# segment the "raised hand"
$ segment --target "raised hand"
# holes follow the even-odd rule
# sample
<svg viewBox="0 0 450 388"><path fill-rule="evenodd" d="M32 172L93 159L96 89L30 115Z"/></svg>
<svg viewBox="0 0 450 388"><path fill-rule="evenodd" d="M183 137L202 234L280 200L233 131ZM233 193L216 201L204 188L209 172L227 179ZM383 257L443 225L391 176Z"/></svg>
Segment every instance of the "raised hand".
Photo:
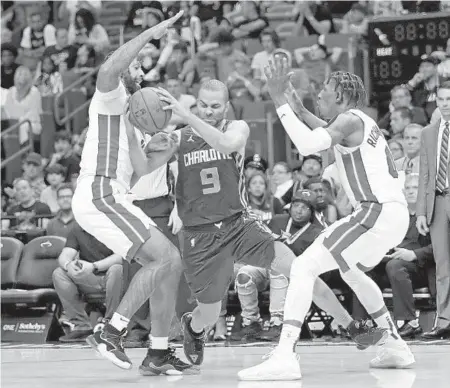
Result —
<svg viewBox="0 0 450 388"><path fill-rule="evenodd" d="M264 71L267 78L267 85L269 93L276 104L286 100L285 96L285 92L289 89L290 85L290 78L291 74L287 58L285 56L275 55L274 61L269 60L269 66L264 67Z"/></svg>
<svg viewBox="0 0 450 388"><path fill-rule="evenodd" d="M181 18L184 13L183 9L177 13L177 14L170 18L160 23L155 26L150 28L153 34L155 40L156 39L160 39L167 33L169 28L174 25L177 20Z"/></svg>

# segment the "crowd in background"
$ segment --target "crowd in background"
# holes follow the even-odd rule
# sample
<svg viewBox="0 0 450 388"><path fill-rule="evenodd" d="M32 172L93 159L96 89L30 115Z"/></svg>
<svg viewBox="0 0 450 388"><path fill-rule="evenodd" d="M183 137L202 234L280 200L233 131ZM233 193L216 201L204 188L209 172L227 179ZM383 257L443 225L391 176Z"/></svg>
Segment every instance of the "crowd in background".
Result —
<svg viewBox="0 0 450 388"><path fill-rule="evenodd" d="M162 41L150 41L139 55L145 74L142 86L162 85L184 105L194 110L196 91L203 82L215 78L225 83L230 91L232 110L238 111L242 103L269 100L263 68L274 54L285 55L294 70L293 83L307 106L313 111L318 90L333 70L345 70L341 49L325 46L325 35L332 33L356 33L365 38L370 18L449 10L449 1L386 1L296 2L292 7L295 23L292 32L295 36L317 36L317 44L291 52L281 48L279 33L270 24L265 11L274 5L274 1L138 1L130 4L123 28L125 35L132 35L157 24L181 9L185 10L182 21ZM85 131L71 133L59 126L54 141L54 153L48 158L41 157L39 137L43 129L40 117L43 97L54 96L82 75L90 72L101 63L112 47L107 31L99 22L102 9L102 1L63 1L58 8L51 1L25 7L14 7L14 12L6 13L14 2L2 2L2 9L7 17L2 19L1 69L2 120L31 120L31 132L25 127L19 130L19 140L22 145L31 139L33 150L22 159L23 175L12 182L2 181L2 235L13 235L17 231L25 231L31 236L47 234L68 237L74 221L70 204L78 175ZM413 307L404 291L405 281L397 276L408 266L411 295L413 288L428 287L433 295L433 286L428 275L434 266L432 252L423 250L431 245L429 239L421 237L415 228L415 213L419 178L421 134L424 127L439 120L441 116L436 104L436 91L450 76L450 39L445 51L423 55L415 76L408 83L393 87L388 110L376 112L378 125L387 139L398 170L406 173L405 192L411 215L411 225L404 243L371 272L379 284L397 291L397 301L394 305L395 319L401 321L407 336L420 334ZM250 208L278 235L301 252L315 234L353 210L339 182L335 166L329 158L318 154L302 158L293 165L280 161L269 167L265 156L248 154L245 164L246 185ZM260 317L242 284L237 285L243 310L244 322L238 339L261 335ZM278 281L276 290L286 289L288 283L264 273L254 290L259 291ZM247 45L247 38L259 38L263 50L250 57ZM80 87L88 99L95 92L95 74ZM283 315L275 308L271 323L276 337ZM13 42L12 31L23 25L19 46ZM185 124L174 115L169 125L170 131L181 127ZM356 301L352 312L361 317L367 315ZM333 274L326 279L344 287ZM292 224L279 226L283 216ZM303 232L313 224L312 234Z"/></svg>

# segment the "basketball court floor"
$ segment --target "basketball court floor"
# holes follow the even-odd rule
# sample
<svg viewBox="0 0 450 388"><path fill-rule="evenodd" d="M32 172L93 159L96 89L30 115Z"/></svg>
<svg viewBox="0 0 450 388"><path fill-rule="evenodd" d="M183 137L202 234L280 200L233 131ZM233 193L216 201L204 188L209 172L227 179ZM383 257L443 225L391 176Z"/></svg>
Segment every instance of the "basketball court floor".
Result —
<svg viewBox="0 0 450 388"><path fill-rule="evenodd" d="M176 377L172 376L148 377L140 376L137 369L146 353L146 349L128 349L127 351L134 363L133 370L125 371L100 358L89 347L82 345L59 346L51 345L3 345L1 351L1 386L5 388L89 388L119 388L134 387L157 388L193 388L264 388L268 387L281 388L323 388L334 387L359 388L450 388L450 343L419 345L411 345L417 361L415 368L410 370L369 370L368 366L369 360L375 355L374 351L361 352L349 344L317 343L303 343L297 349L301 356L303 380L291 382L239 382L236 373L243 368L255 365L269 349L268 345L234 346L209 346L206 350L205 361L200 375ZM182 350L178 348L177 352L181 355Z"/></svg>

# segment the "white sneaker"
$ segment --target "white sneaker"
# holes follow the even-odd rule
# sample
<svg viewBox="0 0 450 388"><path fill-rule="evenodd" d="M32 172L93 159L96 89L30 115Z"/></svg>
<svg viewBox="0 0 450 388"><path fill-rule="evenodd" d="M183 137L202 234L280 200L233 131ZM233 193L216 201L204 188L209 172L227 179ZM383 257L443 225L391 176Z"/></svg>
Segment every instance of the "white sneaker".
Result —
<svg viewBox="0 0 450 388"><path fill-rule="evenodd" d="M278 348L276 348L267 360L256 366L238 372L239 379L245 381L277 381L286 380L288 381L301 379L301 373L299 361L300 361L299 355L293 352L282 351Z"/></svg>
<svg viewBox="0 0 450 388"><path fill-rule="evenodd" d="M370 363L370 368L393 369L403 369L410 368L415 363L415 359L406 342L401 339L394 339L391 334L383 345L379 345L377 355Z"/></svg>

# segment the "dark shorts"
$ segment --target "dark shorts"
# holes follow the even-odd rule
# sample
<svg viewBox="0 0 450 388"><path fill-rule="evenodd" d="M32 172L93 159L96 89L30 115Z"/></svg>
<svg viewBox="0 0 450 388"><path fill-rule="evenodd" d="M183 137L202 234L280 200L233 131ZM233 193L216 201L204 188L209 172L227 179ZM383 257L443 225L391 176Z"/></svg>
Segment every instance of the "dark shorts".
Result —
<svg viewBox="0 0 450 388"><path fill-rule="evenodd" d="M200 303L213 303L221 301L233 277L234 271L234 262L241 262L249 265L269 268L274 258L274 240L267 226L256 220L240 214L224 220L220 223L185 228L183 232L183 260L187 282L195 296Z"/></svg>

